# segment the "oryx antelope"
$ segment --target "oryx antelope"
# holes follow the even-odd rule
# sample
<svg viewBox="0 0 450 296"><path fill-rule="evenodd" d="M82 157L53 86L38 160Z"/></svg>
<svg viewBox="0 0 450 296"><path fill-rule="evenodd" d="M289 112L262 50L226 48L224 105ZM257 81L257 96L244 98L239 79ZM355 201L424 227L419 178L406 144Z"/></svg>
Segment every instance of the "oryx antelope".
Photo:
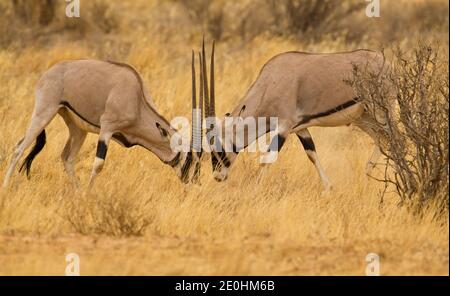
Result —
<svg viewBox="0 0 450 296"><path fill-rule="evenodd" d="M69 137L61 155L65 170L73 183L78 184L78 180L75 174L74 161L88 133L94 133L99 134L96 155L88 187L91 187L97 174L102 170L109 145L111 139L126 147L141 146L152 152L163 162L173 167L181 180L186 183L198 177L200 164L197 153L187 152L175 152L171 149L170 137L176 132L164 117L157 112L138 72L130 65L111 61L89 60L61 61L46 71L37 83L35 105L30 124L23 139L17 144L4 180L3 187L7 186L17 163L26 149L36 140L35 145L24 161L20 170L25 169L28 176L33 159L45 145L46 139L45 128L58 113L63 119L69 130Z"/></svg>
<svg viewBox="0 0 450 296"><path fill-rule="evenodd" d="M241 101L228 116L235 118L260 117L278 117L278 124L276 134L269 147L267 152L280 151L288 135L293 133L297 135L306 152L309 159L315 166L326 189L330 189L330 183L319 161L314 143L308 129L313 126L332 127L352 124L360 128L375 140L376 146L366 169L370 169L380 155L377 137L381 135L382 131L373 129L373 122L361 102L356 96L355 89L344 81L352 78L354 66L379 73L384 70L384 56L380 53L368 50L356 50L349 52L318 54L299 52L288 52L277 55L270 59L262 68L257 78ZM275 129L266 122L264 127L257 126L257 131L253 138L244 137L242 147L236 147L235 137L221 138L215 142L213 134L207 135L207 142L211 145L213 173L214 177L218 182L226 179L230 168L240 151L266 133ZM210 95L205 83L205 116L215 118L214 69L214 51L211 57L211 70ZM203 58L203 74L206 78L206 65ZM233 147L232 152L226 151L223 147ZM211 124L207 123L206 130L211 130ZM222 119L221 127L226 125Z"/></svg>

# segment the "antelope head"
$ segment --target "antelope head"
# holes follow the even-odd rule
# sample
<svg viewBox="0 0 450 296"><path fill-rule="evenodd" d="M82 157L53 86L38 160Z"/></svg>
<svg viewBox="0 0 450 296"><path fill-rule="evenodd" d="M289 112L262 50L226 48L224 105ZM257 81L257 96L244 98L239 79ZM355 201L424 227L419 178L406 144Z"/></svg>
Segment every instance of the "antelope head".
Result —
<svg viewBox="0 0 450 296"><path fill-rule="evenodd" d="M206 127L206 141L211 151L211 159L213 175L216 181L224 181L227 177L229 168L236 157L237 154L232 152L225 152L225 147L224 147L221 135L222 128L216 118L215 101L215 87L214 64L214 56L215 44L213 40L210 63L210 83L208 88L208 79L206 61L205 45L203 41L201 53L199 55L201 72L200 73L200 85L201 91L200 93L201 99L204 103Z"/></svg>

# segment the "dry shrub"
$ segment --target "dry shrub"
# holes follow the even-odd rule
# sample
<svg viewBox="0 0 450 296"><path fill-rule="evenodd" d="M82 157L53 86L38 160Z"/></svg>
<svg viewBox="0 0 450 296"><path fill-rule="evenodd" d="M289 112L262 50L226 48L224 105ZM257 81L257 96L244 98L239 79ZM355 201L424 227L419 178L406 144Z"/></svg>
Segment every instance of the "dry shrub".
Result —
<svg viewBox="0 0 450 296"><path fill-rule="evenodd" d="M442 0L420 1L401 0L397 1L381 1L381 18L368 18L365 13L368 2L359 0L338 1L332 0L245 0L241 1L221 0L195 0L189 1L171 0L181 6L194 24L199 26L214 38L224 40L237 38L247 41L262 34L280 35L299 39L305 42L339 38L348 42L360 43L366 41L376 40L380 43L390 42L404 38L413 34L428 35L442 34L442 38L447 38L448 26L448 3Z"/></svg>
<svg viewBox="0 0 450 296"><path fill-rule="evenodd" d="M100 0L82 1L80 18L66 18L65 13L66 2L53 0L9 0L0 2L0 47L5 47L12 43L17 43L17 48L37 40L44 46L54 39L83 39L87 37L98 38L104 35L112 35L128 27L132 33L139 29L148 32L157 32L160 38L188 38L204 33L217 40L249 41L260 35L274 35L298 39L305 43L332 39L353 42L355 46L363 45L367 46L367 42L376 40L376 45L419 35L425 35L431 38L438 33L440 39L448 39L448 4L445 0L413 1L404 0L394 1L382 1L381 18L368 18L365 14L365 7L369 3L361 0L338 1L332 0L246 0L241 1L223 0L169 0L139 1L139 11L127 2Z"/></svg>
<svg viewBox="0 0 450 296"><path fill-rule="evenodd" d="M152 209L149 208L150 199L143 199L136 200L130 199L127 193L121 194L116 193L112 194L87 194L79 196L75 196L67 202L66 211L63 216L77 233L86 234L97 234L117 236L141 236L152 222L154 218Z"/></svg>
<svg viewBox="0 0 450 296"><path fill-rule="evenodd" d="M26 24L32 24L47 25L51 23L53 19L55 14L56 4L56 0L36 0L32 1L26 0L12 0L12 4L14 15L20 19L20 21Z"/></svg>
<svg viewBox="0 0 450 296"><path fill-rule="evenodd" d="M380 181L385 182L386 186L393 185L400 198L400 204L410 206L416 213L420 213L429 206L438 206L440 214L447 213L449 204L448 193L448 167L449 163L448 152L449 89L448 62L441 59L438 47L420 43L409 56L396 49L391 70L380 75L355 68L353 84L359 96L364 99L365 105L374 122L374 128L384 131L382 136L388 141L381 141L381 149L386 161L382 163L384 174Z"/></svg>

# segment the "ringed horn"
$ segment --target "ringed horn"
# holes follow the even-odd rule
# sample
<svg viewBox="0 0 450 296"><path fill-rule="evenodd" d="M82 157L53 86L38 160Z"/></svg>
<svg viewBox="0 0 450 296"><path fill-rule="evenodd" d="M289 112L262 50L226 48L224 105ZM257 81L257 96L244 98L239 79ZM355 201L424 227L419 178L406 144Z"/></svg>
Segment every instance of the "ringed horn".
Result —
<svg viewBox="0 0 450 296"><path fill-rule="evenodd" d="M203 93L204 98L204 102L206 125L206 139L209 146L213 150L211 154L211 159L213 170L215 170L219 164L220 164L214 151L219 151L221 147L216 135L217 131L216 115L215 104L215 78L214 73L215 69L214 65L215 41L213 41L210 62L210 83L208 88L208 80L206 60L206 55L204 39L203 38L201 54L199 54L200 58L201 66L201 94Z"/></svg>

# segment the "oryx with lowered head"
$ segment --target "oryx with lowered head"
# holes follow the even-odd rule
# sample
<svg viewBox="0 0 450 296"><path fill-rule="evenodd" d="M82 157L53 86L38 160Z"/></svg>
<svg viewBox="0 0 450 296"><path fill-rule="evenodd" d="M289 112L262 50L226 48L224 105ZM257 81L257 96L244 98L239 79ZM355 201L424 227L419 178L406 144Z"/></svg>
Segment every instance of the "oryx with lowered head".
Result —
<svg viewBox="0 0 450 296"><path fill-rule="evenodd" d="M333 127L353 124L361 129L374 139L376 146L366 169L371 170L380 154L378 137L383 136L383 131L375 129L372 120L354 89L347 81L353 77L355 67L378 73L386 70L384 54L368 50L357 50L349 52L316 54L301 52L288 52L277 55L270 59L262 68L258 76L238 105L220 122L216 122L214 74L214 47L210 66L210 86L204 83L207 142L211 147L213 172L214 178L218 181L223 181L227 178L229 171L239 152L260 137L270 132L276 133L267 149L267 155L280 151L288 135L293 133L297 135L309 158L316 168L326 190L330 188L330 183L319 161L314 142L307 128L316 126L325 127ZM251 117L256 118L278 118L277 126L272 125L268 120L258 120L256 130L253 134L246 132L241 134L244 138L237 141L236 131L232 137L223 137L227 130L237 130L227 128L227 117L242 119ZM205 59L203 59L202 71L207 82L207 72Z"/></svg>
<svg viewBox="0 0 450 296"><path fill-rule="evenodd" d="M33 159L44 147L46 140L45 128L58 113L64 119L69 131L69 137L61 155L65 170L74 184L78 185L78 180L75 174L74 161L88 133L95 133L99 135L94 163L88 187L91 187L97 174L102 170L110 141L114 141L125 147L140 146L152 152L164 163L173 167L176 173L183 183L187 183L198 178L200 167L199 159L201 151L174 151L171 146L170 139L173 134L177 132L162 115L157 112L150 96L138 72L131 66L127 64L109 61L91 60L74 60L59 62L46 71L37 83L34 111L28 128L23 139L16 146L3 183L4 188L8 185L15 167L26 149L36 142L31 151L25 159L20 169L25 170L28 176ZM195 104L195 93L193 93L193 104Z"/></svg>

